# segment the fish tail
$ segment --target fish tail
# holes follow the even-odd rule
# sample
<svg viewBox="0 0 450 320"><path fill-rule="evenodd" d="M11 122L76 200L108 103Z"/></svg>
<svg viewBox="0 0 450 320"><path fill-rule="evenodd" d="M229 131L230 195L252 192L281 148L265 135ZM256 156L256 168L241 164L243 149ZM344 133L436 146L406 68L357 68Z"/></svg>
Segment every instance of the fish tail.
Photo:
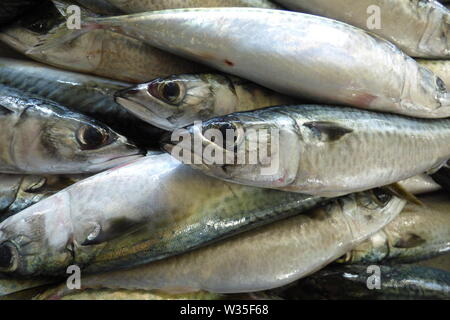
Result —
<svg viewBox="0 0 450 320"><path fill-rule="evenodd" d="M431 176L435 182L442 186L445 190L450 192L450 168L449 166L445 166L439 170L435 173L431 175Z"/></svg>
<svg viewBox="0 0 450 320"><path fill-rule="evenodd" d="M55 27L46 34L40 37L38 43L29 49L28 49L26 53L29 54L41 52L57 47L63 44L71 41L79 37L84 34L94 30L104 29L104 27L96 22L96 18L84 18L79 28L73 29L68 28L67 22L64 22L59 25Z"/></svg>

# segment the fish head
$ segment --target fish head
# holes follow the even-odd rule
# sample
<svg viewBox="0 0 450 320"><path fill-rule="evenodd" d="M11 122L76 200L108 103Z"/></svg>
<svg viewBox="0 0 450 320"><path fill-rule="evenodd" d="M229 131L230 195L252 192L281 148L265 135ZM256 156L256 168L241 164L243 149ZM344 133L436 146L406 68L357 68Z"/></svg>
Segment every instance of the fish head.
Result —
<svg viewBox="0 0 450 320"><path fill-rule="evenodd" d="M29 56L36 60L60 67L83 71L93 71L101 64L101 49L102 43L99 36L103 31L96 31L84 35L79 38L69 42L56 45L50 50L37 50L49 33L67 20L53 4L52 1L46 1L24 15L14 23L3 28L0 32L0 40L19 52Z"/></svg>
<svg viewBox="0 0 450 320"><path fill-rule="evenodd" d="M22 171L30 173L61 173L61 174L98 172L134 159L140 156L141 151L124 137L115 132L108 127L84 115L73 113L67 110L49 105L44 109L37 108L26 108L16 126L14 137L15 142L12 150L16 164Z"/></svg>
<svg viewBox="0 0 450 320"><path fill-rule="evenodd" d="M63 268L72 263L74 259L72 244L72 227L69 208L63 204L67 201L65 194L61 194L54 197L53 205L49 206L42 203L38 203L3 221L0 225L0 273L5 273L23 275L36 275L44 273L51 274L54 272L62 272Z"/></svg>
<svg viewBox="0 0 450 320"><path fill-rule="evenodd" d="M355 241L359 241L364 240L368 233L371 235L377 232L394 219L404 208L406 204L406 200L400 198L395 196L388 191L381 188L377 188L369 191L356 193L349 196L343 197L338 200L340 205L336 209L341 211L341 214L345 216L354 237Z"/></svg>
<svg viewBox="0 0 450 320"><path fill-rule="evenodd" d="M237 97L232 86L232 82L226 77L218 74L197 74L193 75L175 75L164 78L159 78L147 83L140 84L136 86L120 91L116 93L116 102L123 106L132 113L144 120L162 129L171 130L189 125L196 121L209 119L215 116L222 115L234 112L235 106L237 103Z"/></svg>
<svg viewBox="0 0 450 320"><path fill-rule="evenodd" d="M295 178L299 162L294 150L282 147L283 144L296 143L297 136L291 129L276 120L268 122L266 117L260 117L258 111L249 113L237 113L215 118L178 130L166 135L162 140L162 148L180 161L199 169L209 175L229 181L263 187L276 187L286 185Z"/></svg>

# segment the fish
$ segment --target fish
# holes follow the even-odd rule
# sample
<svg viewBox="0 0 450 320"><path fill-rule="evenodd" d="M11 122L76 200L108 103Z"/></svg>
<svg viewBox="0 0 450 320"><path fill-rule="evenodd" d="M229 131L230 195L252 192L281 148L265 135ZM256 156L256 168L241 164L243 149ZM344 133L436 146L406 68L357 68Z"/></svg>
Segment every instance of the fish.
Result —
<svg viewBox="0 0 450 320"><path fill-rule="evenodd" d="M420 63L419 64L429 69L442 79L448 88L450 87L450 60L428 60L422 59L420 60L416 60Z"/></svg>
<svg viewBox="0 0 450 320"><path fill-rule="evenodd" d="M450 116L450 94L444 82L427 68L421 66L391 43L357 28L331 19L300 13L277 10L253 8L199 8L156 11L122 16L84 19L80 30L71 30L63 23L41 38L40 43L29 51L38 53L56 47L62 43L76 39L87 32L100 29L114 31L143 41L162 50L199 62L223 72L244 78L280 93L321 103L344 105L423 118L444 118Z"/></svg>
<svg viewBox="0 0 450 320"><path fill-rule="evenodd" d="M39 1L33 0L2 0L0 7L0 25L4 25L9 23L13 21L22 14L27 11L38 5Z"/></svg>
<svg viewBox="0 0 450 320"><path fill-rule="evenodd" d="M158 290L172 294L180 294L202 290L214 293L234 293L263 291L282 286L313 273L322 268L347 249L352 248L395 218L405 205L405 201L381 190L374 190L369 192L351 195L335 200L322 207L247 232L193 251L133 268L83 276L83 288L98 288L142 290ZM55 290L53 296L57 297L67 292L67 286L63 285Z"/></svg>
<svg viewBox="0 0 450 320"><path fill-rule="evenodd" d="M64 107L50 100L44 99L34 95L29 95L15 89L2 86L0 92L0 172L15 174L63 174L92 173L99 172L140 157L142 152L125 138L104 125L86 116L72 112Z"/></svg>
<svg viewBox="0 0 450 320"><path fill-rule="evenodd" d="M52 28L64 22L65 18L51 2L47 2L39 6L39 10L23 17L10 26L3 28L0 32L0 41L8 45L19 52L34 60L63 69L90 74L126 82L139 83L152 80L157 77L162 77L180 73L189 73L204 72L207 68L150 46L141 41L120 34L102 30L94 30L69 43L62 44L47 51L31 53L29 50L39 43L40 36L47 34ZM84 15L90 16L89 12ZM82 21L84 16L82 10Z"/></svg>
<svg viewBox="0 0 450 320"><path fill-rule="evenodd" d="M386 114L346 107L311 105L292 105L271 107L253 111L236 113L211 119L198 125L194 125L164 136L160 144L164 150L185 163L209 175L236 183L329 197L333 197L384 186L424 173L433 173L444 165L450 157L450 119L420 119L391 114Z"/></svg>
<svg viewBox="0 0 450 320"><path fill-rule="evenodd" d="M6 296L26 290L39 287L50 284L55 283L55 279L40 277L42 278L24 279L20 279L9 277L11 276L0 274L0 301Z"/></svg>
<svg viewBox="0 0 450 320"><path fill-rule="evenodd" d="M85 175L73 176L44 176L0 174L0 222L8 217L17 213L49 196L81 179L85 178Z"/></svg>
<svg viewBox="0 0 450 320"><path fill-rule="evenodd" d="M79 265L84 273L90 273L130 267L178 254L220 239L294 215L317 206L327 200L320 197L236 185L206 176L181 163L169 155L161 153L153 153L144 158L82 180L18 213L0 223L0 249L7 253L0 261L0 272L12 273L18 276L55 275L64 274L67 267L74 264Z"/></svg>
<svg viewBox="0 0 450 320"><path fill-rule="evenodd" d="M360 0L356 2L351 0L277 0L277 2L288 8L293 10L322 16L341 21L365 30L389 41L396 45L409 56L428 58L450 58L450 12L441 4L435 1L407 0L394 1L390 0Z"/></svg>
<svg viewBox="0 0 450 320"><path fill-rule="evenodd" d="M119 8L127 13L137 13L149 11L155 11L171 9L188 8L227 7L251 7L275 9L281 9L281 6L267 0L167 0L163 1L147 0L136 0L132 1L126 0L106 0L111 4Z"/></svg>
<svg viewBox="0 0 450 320"><path fill-rule="evenodd" d="M421 202L425 205L420 205L408 203L400 215L396 218L381 231L370 238L349 252L337 262L343 263L360 264L371 264L375 263L390 264L398 264L411 263L428 259L441 255L446 254L450 252L450 201L448 195L444 193L437 193L420 197Z"/></svg>
<svg viewBox="0 0 450 320"><path fill-rule="evenodd" d="M415 195L419 195L423 194L430 193L441 190L442 187L437 183L429 175L423 174L398 182L404 189L410 193Z"/></svg>
<svg viewBox="0 0 450 320"><path fill-rule="evenodd" d="M164 78L159 78L149 82L118 91L115 95L115 101L137 117L157 127L171 131L192 124L196 121L203 121L213 117L240 111L252 110L275 105L292 104L299 101L288 96L282 95L243 79L225 74L192 74L188 75L174 75Z"/></svg>
<svg viewBox="0 0 450 320"><path fill-rule="evenodd" d="M158 148L159 138L164 131L151 126L134 116L114 101L115 92L127 88L131 84L104 78L63 70L47 66L37 62L0 58L0 84L15 88L25 92L38 95L56 102L72 110L89 116L105 124L118 133L125 136L142 148Z"/></svg>
<svg viewBox="0 0 450 320"><path fill-rule="evenodd" d="M413 265L379 266L374 266L369 269L368 266L356 265L336 267L322 270L306 278L300 280L282 293L278 293L283 299L328 299L335 300L339 299L378 300L414 300L443 299L448 300L450 293L450 273L439 269L423 267ZM379 274L381 277L378 283L374 277ZM369 289L368 284L373 288ZM375 287L379 282L379 287Z"/></svg>

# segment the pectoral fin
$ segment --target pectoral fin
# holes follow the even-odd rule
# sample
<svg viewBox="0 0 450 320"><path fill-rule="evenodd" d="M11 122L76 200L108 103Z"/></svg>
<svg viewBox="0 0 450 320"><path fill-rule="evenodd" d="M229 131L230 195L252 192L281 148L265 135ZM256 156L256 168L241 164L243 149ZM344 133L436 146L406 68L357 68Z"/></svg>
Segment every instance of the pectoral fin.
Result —
<svg viewBox="0 0 450 320"><path fill-rule="evenodd" d="M101 225L96 222L91 222L91 227L87 236L85 240L82 244L83 246L92 245L96 245L118 238L126 235L132 232L141 226L135 221L125 218L118 218L108 222L106 225Z"/></svg>
<svg viewBox="0 0 450 320"><path fill-rule="evenodd" d="M426 242L423 238L417 235L412 233L409 233L405 235L400 239L393 245L396 248L401 248L405 249L412 248L416 247Z"/></svg>
<svg viewBox="0 0 450 320"><path fill-rule="evenodd" d="M343 126L338 123L333 122L329 121L315 121L311 122L304 123L304 126L308 128L318 137L323 141L327 141L331 142L339 140L347 134L352 133L353 129Z"/></svg>
<svg viewBox="0 0 450 320"><path fill-rule="evenodd" d="M422 206L425 205L421 201L412 194L405 189L398 183L396 183L383 187L386 189L396 196L400 198L404 199L412 203Z"/></svg>

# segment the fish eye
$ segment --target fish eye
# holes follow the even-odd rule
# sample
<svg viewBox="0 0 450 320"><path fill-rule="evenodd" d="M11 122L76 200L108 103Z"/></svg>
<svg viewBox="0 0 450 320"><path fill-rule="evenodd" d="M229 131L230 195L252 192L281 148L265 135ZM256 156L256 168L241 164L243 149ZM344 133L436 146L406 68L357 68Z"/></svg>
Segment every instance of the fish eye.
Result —
<svg viewBox="0 0 450 320"><path fill-rule="evenodd" d="M153 96L170 104L175 105L179 104L182 99L184 95L183 92L183 88L181 84L175 81L154 81L149 84L147 89L149 93Z"/></svg>
<svg viewBox="0 0 450 320"><path fill-rule="evenodd" d="M98 148L105 144L109 139L109 134L107 130L103 128L91 126L92 125L85 125L80 127L76 135L77 140L83 150L90 150Z"/></svg>
<svg viewBox="0 0 450 320"><path fill-rule="evenodd" d="M0 271L3 272L13 272L17 269L19 256L16 246L15 246L11 243L7 242L3 242L0 246Z"/></svg>
<svg viewBox="0 0 450 320"><path fill-rule="evenodd" d="M373 195L375 199L373 199L381 205L381 206L385 206L392 198L392 194L384 192L384 191L378 188L373 190Z"/></svg>

